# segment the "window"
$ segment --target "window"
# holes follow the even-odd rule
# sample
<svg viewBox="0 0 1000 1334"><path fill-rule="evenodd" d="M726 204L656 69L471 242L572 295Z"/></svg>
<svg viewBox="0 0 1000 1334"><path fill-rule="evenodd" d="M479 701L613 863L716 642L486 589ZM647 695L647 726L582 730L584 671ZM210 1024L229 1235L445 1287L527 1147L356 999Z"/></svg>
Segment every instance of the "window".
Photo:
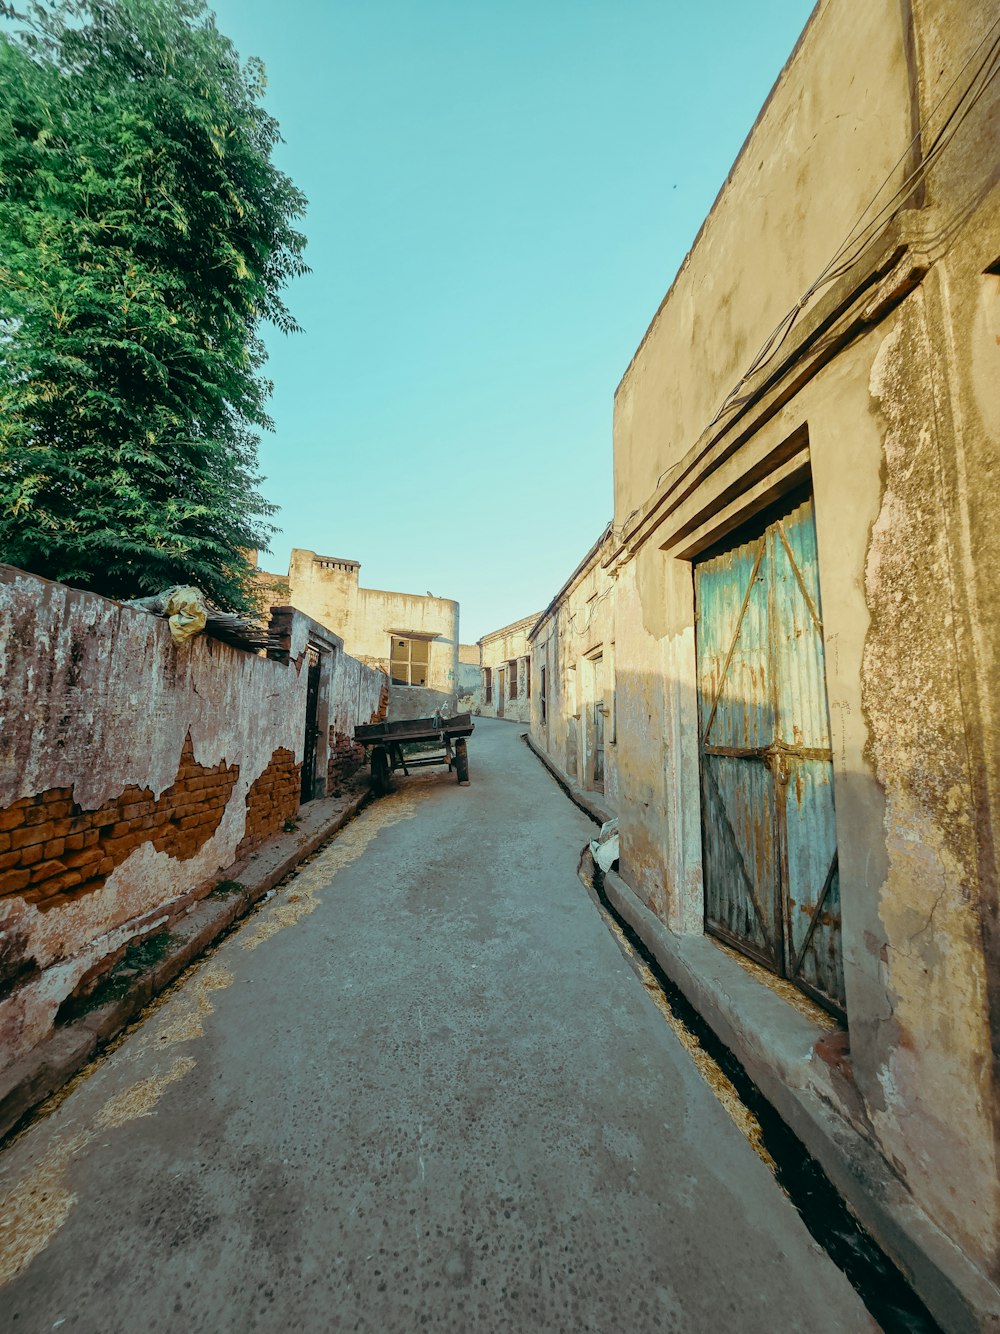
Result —
<svg viewBox="0 0 1000 1334"><path fill-rule="evenodd" d="M529 700L531 697L531 661L530 657L525 657L525 676L526 696Z"/></svg>
<svg viewBox="0 0 1000 1334"><path fill-rule="evenodd" d="M540 714L542 723L546 723L546 710L547 706L546 695L546 666L542 665L540 669Z"/></svg>
<svg viewBox="0 0 1000 1334"><path fill-rule="evenodd" d="M484 702L489 705L492 701L492 670L488 667L483 667Z"/></svg>
<svg viewBox="0 0 1000 1334"><path fill-rule="evenodd" d="M391 643L390 674L391 684L425 687L428 683L429 641L392 636Z"/></svg>
<svg viewBox="0 0 1000 1334"><path fill-rule="evenodd" d="M513 700L517 698L518 690L518 684L517 680L518 672L518 664L516 659L510 660L509 665L508 679L509 683L509 699Z"/></svg>

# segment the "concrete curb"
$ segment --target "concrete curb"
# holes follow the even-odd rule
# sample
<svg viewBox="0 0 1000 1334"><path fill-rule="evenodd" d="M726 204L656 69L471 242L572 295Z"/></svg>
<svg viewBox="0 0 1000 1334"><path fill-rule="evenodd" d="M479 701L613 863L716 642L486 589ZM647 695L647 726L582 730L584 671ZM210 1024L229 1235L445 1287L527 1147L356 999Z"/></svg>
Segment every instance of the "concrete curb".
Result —
<svg viewBox="0 0 1000 1334"><path fill-rule="evenodd" d="M601 825L616 817L617 813L594 793L578 787L533 741L529 733L522 733L522 738L533 753L548 770L573 802L597 824Z"/></svg>
<svg viewBox="0 0 1000 1334"><path fill-rule="evenodd" d="M173 942L167 956L132 979L125 994L57 1028L47 1039L0 1075L0 1145L21 1127L34 1110L84 1068L107 1044L140 1016L142 1010L195 960L259 903L263 896L351 820L373 799L367 788L341 799L327 798L310 803L300 814L294 835L279 835L217 875L220 883L239 884L239 889L219 895L212 891L189 907L184 915L169 928Z"/></svg>

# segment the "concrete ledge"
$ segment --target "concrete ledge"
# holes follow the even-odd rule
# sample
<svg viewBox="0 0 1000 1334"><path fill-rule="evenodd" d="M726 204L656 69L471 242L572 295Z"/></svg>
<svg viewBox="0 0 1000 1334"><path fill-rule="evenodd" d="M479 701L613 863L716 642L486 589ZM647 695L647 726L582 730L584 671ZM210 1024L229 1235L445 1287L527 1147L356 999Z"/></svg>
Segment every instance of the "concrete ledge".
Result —
<svg viewBox="0 0 1000 1334"><path fill-rule="evenodd" d="M536 745L529 733L523 733L522 738L535 755L549 771L574 803L600 826L618 815L605 801L603 795L578 787L558 765Z"/></svg>
<svg viewBox="0 0 1000 1334"><path fill-rule="evenodd" d="M610 871L603 879L608 900L652 953L660 967L745 1069L758 1088L824 1171L860 1222L888 1254L943 1328L956 1334L974 1334L1000 1330L1000 1291L919 1207L873 1143L848 1118L825 1064L814 1055L815 1044L828 1030L803 1015L755 979L704 936L679 936L670 931L645 905L620 876Z"/></svg>
<svg viewBox="0 0 1000 1334"><path fill-rule="evenodd" d="M212 893L196 901L170 929L172 944L167 956L132 980L125 994L61 1026L22 1059L0 1073L0 1143L17 1128L31 1112L79 1072L95 1054L139 1016L144 1007L182 973L202 953L254 907L263 896L358 813L372 797L367 787L342 798L327 798L308 803L297 816L298 829L276 837L245 858L219 873L218 880L239 883L240 889L219 895Z"/></svg>

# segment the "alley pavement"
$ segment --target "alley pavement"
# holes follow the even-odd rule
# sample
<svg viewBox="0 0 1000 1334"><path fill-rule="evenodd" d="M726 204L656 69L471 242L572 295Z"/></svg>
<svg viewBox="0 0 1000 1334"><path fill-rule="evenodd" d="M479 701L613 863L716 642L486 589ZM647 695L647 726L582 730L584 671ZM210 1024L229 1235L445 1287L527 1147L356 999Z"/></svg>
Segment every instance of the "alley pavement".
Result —
<svg viewBox="0 0 1000 1334"><path fill-rule="evenodd" d="M57 1107L0 1155L0 1330L98 1334L206 1331L545 1332L856 1331L876 1328L847 1280L816 1244L772 1176L705 1083L624 956L575 870L592 827L527 749L515 724L479 719L469 744L472 784L462 789L445 770L425 770L373 805L196 968Z"/></svg>

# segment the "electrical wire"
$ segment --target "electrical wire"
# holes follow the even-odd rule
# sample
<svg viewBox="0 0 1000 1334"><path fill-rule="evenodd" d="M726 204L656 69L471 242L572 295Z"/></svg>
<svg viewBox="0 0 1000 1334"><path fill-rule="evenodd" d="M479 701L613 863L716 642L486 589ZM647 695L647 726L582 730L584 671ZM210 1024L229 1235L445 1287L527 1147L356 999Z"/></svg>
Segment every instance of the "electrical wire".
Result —
<svg viewBox="0 0 1000 1334"><path fill-rule="evenodd" d="M726 412L746 401L737 397L739 391L749 378L771 360L786 340L803 308L819 290L848 271L913 190L948 145L999 69L1000 64L990 70L978 90L969 98L978 79L1000 53L1000 37L996 38L972 78L938 131L917 167L905 178L878 212L862 227L865 218L901 164L920 141L930 123L976 56L1000 24L999 16L992 24L928 114L835 253L792 308L781 319L710 423L709 427L717 423Z"/></svg>
<svg viewBox="0 0 1000 1334"><path fill-rule="evenodd" d="M863 222L900 166L921 141L931 122L961 78L1000 25L999 15L972 51L919 127L831 258L799 299L775 325L743 374L706 427L711 430L727 413L749 402L753 395L741 395L740 390L754 374L775 357L792 332L803 310L820 289L847 273L878 233L886 227L950 142L1000 69L1000 34L996 37L970 80L932 139L921 160L868 222ZM616 542L622 541L632 521L641 512L639 506L630 512L620 526L612 526L611 533ZM654 495L666 477L681 465L675 461L660 474L651 490Z"/></svg>

